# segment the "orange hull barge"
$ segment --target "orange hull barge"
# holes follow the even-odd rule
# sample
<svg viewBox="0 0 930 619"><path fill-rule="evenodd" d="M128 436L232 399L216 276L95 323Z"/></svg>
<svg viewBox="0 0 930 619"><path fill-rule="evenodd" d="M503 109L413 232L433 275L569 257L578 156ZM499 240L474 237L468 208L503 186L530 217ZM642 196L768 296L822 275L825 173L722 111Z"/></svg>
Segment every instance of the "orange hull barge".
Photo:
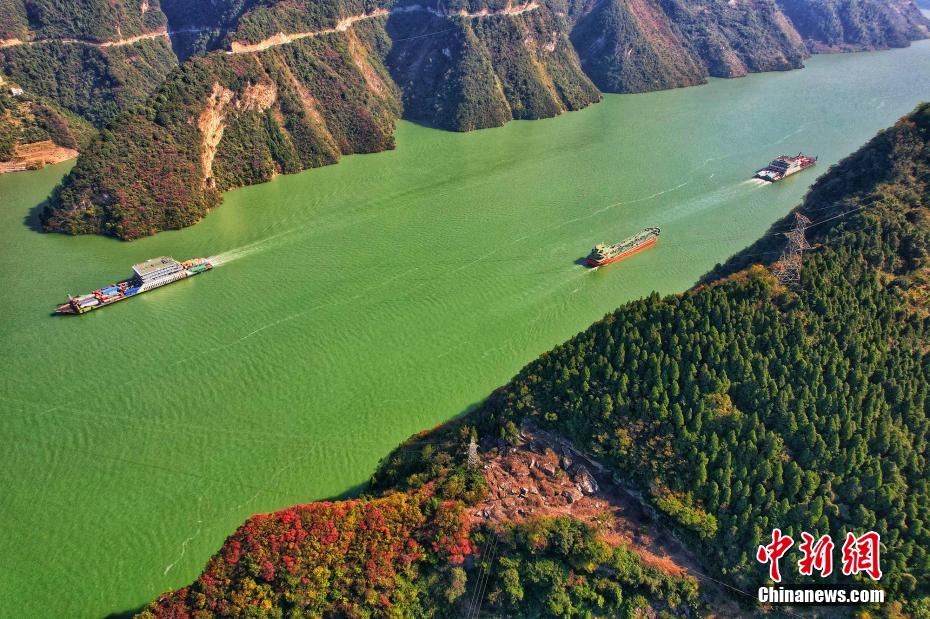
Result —
<svg viewBox="0 0 930 619"><path fill-rule="evenodd" d="M594 247L586 260L588 266L597 267L618 261L656 243L660 235L660 228L650 227L638 234L614 245L599 244Z"/></svg>

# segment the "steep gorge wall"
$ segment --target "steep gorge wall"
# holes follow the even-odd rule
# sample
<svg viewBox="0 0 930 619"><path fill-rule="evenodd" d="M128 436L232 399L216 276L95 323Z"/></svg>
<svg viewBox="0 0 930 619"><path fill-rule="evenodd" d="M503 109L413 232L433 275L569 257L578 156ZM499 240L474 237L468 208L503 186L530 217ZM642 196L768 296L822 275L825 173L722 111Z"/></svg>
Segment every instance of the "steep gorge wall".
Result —
<svg viewBox="0 0 930 619"><path fill-rule="evenodd" d="M226 0L215 7L229 29L221 50L192 58L170 74L161 88L143 106L116 120L88 149L42 216L48 230L72 233L102 233L130 239L194 223L220 200L218 191L269 180L272 176L336 162L342 154L392 149L394 123L401 115L439 128L462 131L499 126L510 120L551 117L599 101L601 92L638 92L699 84L709 76L736 77L752 72L799 68L809 49L789 17L792 0L548 0L519 3L508 0L402 0L319 2L304 0L262 4L247 10L251 0ZM911 0L861 0L896 7L890 14L911 16L892 28L905 34L884 41L903 44L924 34ZM247 89L257 84L273 86L275 96L263 107L244 105ZM173 146L184 160L169 164L152 158L153 136ZM203 120L214 88L221 88L225 102L208 123ZM813 12L827 21L839 0L821 0Z"/></svg>
<svg viewBox="0 0 930 619"><path fill-rule="evenodd" d="M913 40L927 37L930 33L930 24L912 0L779 0L785 11L814 52L873 50L907 46Z"/></svg>
<svg viewBox="0 0 930 619"><path fill-rule="evenodd" d="M472 19L453 19L415 12L394 14L387 23L387 30L394 43L386 57L386 64L403 92L405 116L443 128L460 131L499 126L512 119L535 119L555 116L564 111L579 109L599 100L601 95L583 72L568 37L568 22L545 5L533 10L507 16ZM445 29L442 37L430 34Z"/></svg>
<svg viewBox="0 0 930 619"><path fill-rule="evenodd" d="M639 92L694 85L704 82L708 76L737 77L752 72L800 68L807 51L799 36L772 0L721 2L714 0L601 0L584 6L576 15L577 23L572 32L572 40L581 57L584 69L601 89L610 92Z"/></svg>
<svg viewBox="0 0 930 619"><path fill-rule="evenodd" d="M219 191L268 180L274 175L334 163L344 154L393 149L393 125L406 105L407 115L449 130L465 130L498 126L511 119L547 117L597 101L601 95L582 71L567 36L567 21L544 9L521 13L475 17L447 16L420 10L403 10L355 21L351 26L246 53L215 53L189 60L172 73L143 109L119 118L90 146L42 216L46 229L71 233L101 233L129 239L194 223L219 201ZM246 105L248 89L260 84L276 94L260 105ZM167 143L182 160L169 165L152 141ZM265 39L237 35L233 40L258 41Z"/></svg>
<svg viewBox="0 0 930 619"><path fill-rule="evenodd" d="M341 154L379 151L392 148L394 122L400 112L399 97L374 53L366 54L367 79L345 33L322 39L308 39L255 54L228 55L222 54L193 58L172 74L144 108L121 117L93 142L53 199L55 205L41 217L47 228L72 233L100 233L130 239L193 224L219 202L219 192L237 186L267 181L276 173L288 173L336 162ZM371 89L372 74L383 76L381 93Z"/></svg>

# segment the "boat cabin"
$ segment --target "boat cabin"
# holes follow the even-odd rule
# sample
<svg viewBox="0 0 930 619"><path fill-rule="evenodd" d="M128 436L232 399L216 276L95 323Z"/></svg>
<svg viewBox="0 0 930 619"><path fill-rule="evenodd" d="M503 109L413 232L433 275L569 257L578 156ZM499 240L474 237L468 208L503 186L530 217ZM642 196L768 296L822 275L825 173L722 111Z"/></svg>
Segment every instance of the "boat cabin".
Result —
<svg viewBox="0 0 930 619"><path fill-rule="evenodd" d="M176 273L183 270L182 264L170 257L162 256L162 257L150 259L144 262L133 265L132 269L139 280L144 283L158 278Z"/></svg>

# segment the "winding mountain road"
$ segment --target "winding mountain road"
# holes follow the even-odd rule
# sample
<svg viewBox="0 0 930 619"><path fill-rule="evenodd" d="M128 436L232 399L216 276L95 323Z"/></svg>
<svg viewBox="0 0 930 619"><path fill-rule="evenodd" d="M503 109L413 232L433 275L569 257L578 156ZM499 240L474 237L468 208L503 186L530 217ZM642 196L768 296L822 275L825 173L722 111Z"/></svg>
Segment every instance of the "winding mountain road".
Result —
<svg viewBox="0 0 930 619"><path fill-rule="evenodd" d="M56 42L64 44L76 44L102 48L115 47L119 47L133 44L140 41L161 38L167 38L175 32L170 32L166 29L141 34L136 36L117 39L110 41L95 41L84 39L73 38L49 39L23 40L16 38L0 40L0 49L22 45L35 45L52 43ZM179 31L182 32L194 32L191 30Z"/></svg>
<svg viewBox="0 0 930 619"><path fill-rule="evenodd" d="M412 5L391 9L378 9L369 13L359 14L347 17L341 20L333 27L312 31L293 33L288 34L281 32L255 43L232 42L227 54L249 53L262 51L269 48L290 43L300 39L344 32L357 22L386 16L392 14L415 12L427 12L442 17L481 18L508 15L517 15L538 9L540 4L535 0L517 5L508 4L505 8L495 11L484 9L478 11L470 12L463 9L458 11L443 11L420 5Z"/></svg>
<svg viewBox="0 0 930 619"><path fill-rule="evenodd" d="M232 42L227 54L250 53L289 43L300 39L344 32L357 22L386 16L391 14L423 11L442 17L480 18L507 15L517 15L538 9L540 4L535 0L531 0L523 4L511 5L496 11L485 9L470 12L463 9L458 11L444 11L420 5L412 5L391 9L378 9L372 12L349 16L339 21L335 26L314 31L301 32L288 34L281 32L256 43ZM133 44L140 41L161 38L169 38L174 34L201 32L211 30L207 28L194 28L171 31L164 29L109 41L98 41L74 38L24 40L17 38L0 40L0 49L24 45L37 45L55 43L83 45L100 48L119 47Z"/></svg>

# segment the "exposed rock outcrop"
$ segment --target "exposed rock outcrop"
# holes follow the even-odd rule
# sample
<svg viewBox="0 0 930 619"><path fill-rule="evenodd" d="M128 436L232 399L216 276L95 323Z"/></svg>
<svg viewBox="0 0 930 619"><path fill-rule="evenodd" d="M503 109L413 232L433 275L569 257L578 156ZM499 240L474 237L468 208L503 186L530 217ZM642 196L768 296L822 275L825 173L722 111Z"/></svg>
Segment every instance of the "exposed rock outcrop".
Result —
<svg viewBox="0 0 930 619"><path fill-rule="evenodd" d="M198 120L198 126L203 137L203 152L201 158L204 185L213 188L215 184L212 173L213 162L217 147L222 137L225 126L225 111L228 104L235 96L233 92L215 83L213 89L204 109Z"/></svg>

